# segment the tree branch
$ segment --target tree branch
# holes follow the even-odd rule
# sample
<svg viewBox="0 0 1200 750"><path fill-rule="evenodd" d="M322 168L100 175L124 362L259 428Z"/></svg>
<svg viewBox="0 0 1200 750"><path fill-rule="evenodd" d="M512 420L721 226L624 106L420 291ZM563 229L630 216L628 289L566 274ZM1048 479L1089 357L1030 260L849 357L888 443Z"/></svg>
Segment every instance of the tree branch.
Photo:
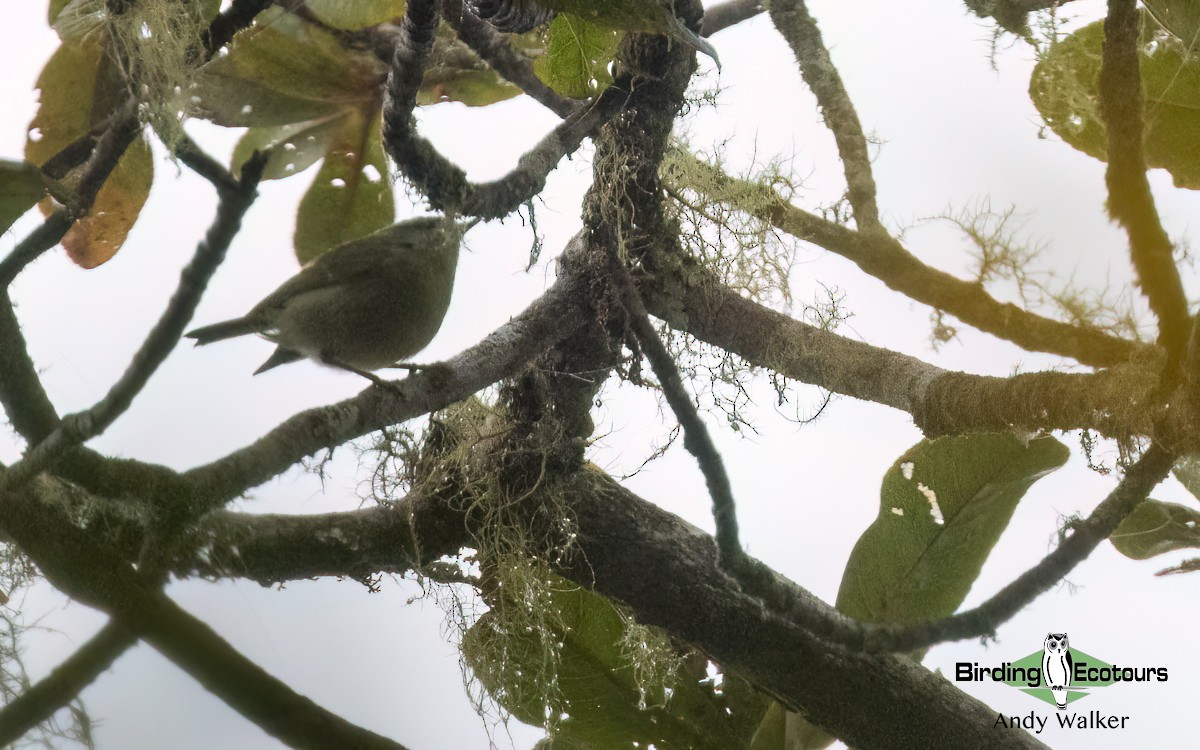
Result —
<svg viewBox="0 0 1200 750"><path fill-rule="evenodd" d="M42 680L28 688L0 710L0 746L8 747L37 725L51 718L53 714L71 701L126 651L137 643L137 638L124 627L110 621L100 631Z"/></svg>
<svg viewBox="0 0 1200 750"><path fill-rule="evenodd" d="M1093 374L1053 372L1026 373L1001 378L948 371L907 355L856 341L800 321L745 298L696 266L677 276L657 276L641 280L642 297L651 313L662 319L677 322L681 329L705 342L738 355L751 364L830 391L909 412L926 436L983 432L1091 429L1110 437L1153 434L1151 419L1156 410L1155 390L1160 364L1152 362L1118 365Z"/></svg>
<svg viewBox="0 0 1200 750"><path fill-rule="evenodd" d="M54 496L52 479L35 480L35 491L0 493L0 526L26 552L52 584L76 600L105 611L156 648L230 706L275 737L294 747L311 748L353 747L368 750L402 750L402 746L348 722L298 694L241 655L209 627L177 605L98 542L93 531L79 528L54 503L40 501L34 495Z"/></svg>
<svg viewBox="0 0 1200 750"><path fill-rule="evenodd" d="M564 561L557 569L577 583L628 604L639 622L660 627L694 647L852 746L863 748L925 747L958 750L969 747L1014 748L1044 747L1026 732L994 732L995 711L905 657L870 653L822 641L813 631L782 618L746 592L720 565L718 552L710 536L591 470L564 479L558 498L575 524L579 553ZM215 546L203 546L204 552L261 582L279 580L273 577L293 562L299 574L362 576L365 571L401 571L412 568L415 550L422 565L473 543L481 520L442 498L419 493L391 507L316 516L245 516L223 512L214 522L213 534L198 529L197 539L212 538ZM778 587L795 600L795 607L846 620L828 605L781 578ZM187 572L203 564L193 561L178 561L177 570ZM879 706L888 706L887 721L880 721Z"/></svg>
<svg viewBox="0 0 1200 750"><path fill-rule="evenodd" d="M166 309L122 375L103 398L89 409L67 416L49 435L30 450L0 478L0 493L13 489L47 468L69 451L102 432L124 412L177 343L191 317L210 278L224 258L227 249L240 227L242 217L256 198L256 188L266 162L265 155L258 154L244 164L238 191L224 196L218 207L217 215L204 240L198 246L191 263L182 272L180 282Z"/></svg>
<svg viewBox="0 0 1200 750"><path fill-rule="evenodd" d="M562 96L549 87L538 78L529 62L515 53L507 38L488 23L469 11L470 6L464 4L458 32L459 38L504 79L517 86L532 98L542 104L563 119L574 114L585 105Z"/></svg>
<svg viewBox="0 0 1200 750"><path fill-rule="evenodd" d="M251 25L256 15L271 5L273 0L233 0L232 4L213 21L202 37L202 42L206 59L211 58L219 50L230 42L237 33Z"/></svg>
<svg viewBox="0 0 1200 750"><path fill-rule="evenodd" d="M1173 246L1161 224L1147 178L1144 148L1143 98L1138 57L1141 19L1135 0L1109 0L1098 88L1101 114L1106 125L1108 166L1105 177L1108 193L1107 207L1112 218L1124 227L1129 237L1131 259L1138 276L1138 282L1159 322L1159 342L1167 351L1169 367L1173 371L1180 361L1190 332L1190 319L1187 300L1173 256Z"/></svg>
<svg viewBox="0 0 1200 750"><path fill-rule="evenodd" d="M725 0L727 1L707 8L701 20L699 35L703 37L709 37L727 28L731 27L760 14L766 9L761 0Z"/></svg>
<svg viewBox="0 0 1200 750"><path fill-rule="evenodd" d="M464 171L440 154L431 143L417 133L412 114L438 20L437 3L433 0L414 0L409 3L402 23L389 73L383 110L383 137L385 148L400 171L428 200L433 209L488 219L505 217L542 190L548 175L564 157L576 151L584 139L617 111L626 96L617 86L610 86L592 106L576 111L519 159L518 164L509 174L492 182L477 184L468 181Z"/></svg>
<svg viewBox="0 0 1200 750"><path fill-rule="evenodd" d="M694 457L704 477L712 505L717 544L723 565L731 571L740 569L745 553L740 543L735 502L730 481L722 459L682 382L676 364L651 324L644 304L626 269L618 264L616 273L625 292L624 301L630 317L629 323L662 388L665 397L683 430L685 447Z"/></svg>
<svg viewBox="0 0 1200 750"><path fill-rule="evenodd" d="M877 626L866 631L867 638L863 646L870 651L909 652L947 641L993 635L999 626L1063 579L1115 530L1168 474L1178 457L1177 453L1154 442L1143 456L1131 467L1118 485L1085 520L1069 525L1067 535L1054 551L978 607L935 622L909 627Z"/></svg>
<svg viewBox="0 0 1200 750"><path fill-rule="evenodd" d="M704 184L686 183L684 187L702 192L714 200L728 203L800 239L847 258L867 273L881 280L890 288L916 301L947 312L982 331L1010 341L1027 350L1047 352L1073 358L1084 364L1100 367L1130 360L1146 346L1096 330L1083 328L1039 316L1010 303L1001 303L987 293L981 285L963 280L924 264L893 238L882 232L871 233L857 232L804 211L786 201L770 187L731 177L719 169L692 157L687 160L687 170L695 169L704 176Z"/></svg>
<svg viewBox="0 0 1200 750"><path fill-rule="evenodd" d="M89 212L98 192L140 130L136 101L128 100L117 109L108 127L98 139L94 151L83 167L71 204L55 211L39 227L15 247L0 263L0 287L7 288L24 268L58 243L77 220Z"/></svg>
<svg viewBox="0 0 1200 750"><path fill-rule="evenodd" d="M774 24L789 44L799 65L802 76L816 97L827 124L834 136L844 168L849 200L859 229L872 232L881 230L875 185L865 136L856 111L838 72L829 55L815 21L808 12L804 0L771 0L768 10Z"/></svg>

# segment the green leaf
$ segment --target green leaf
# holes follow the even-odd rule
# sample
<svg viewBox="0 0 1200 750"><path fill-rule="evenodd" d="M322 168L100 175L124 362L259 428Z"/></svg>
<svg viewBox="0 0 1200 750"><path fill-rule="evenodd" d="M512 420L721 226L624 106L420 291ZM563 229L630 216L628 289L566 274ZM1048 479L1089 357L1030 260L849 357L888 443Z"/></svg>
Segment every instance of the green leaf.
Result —
<svg viewBox="0 0 1200 750"><path fill-rule="evenodd" d="M1139 60L1145 101L1144 114L1146 125L1145 153L1148 166L1168 169L1177 187L1200 188L1200 119L1200 64L1184 43L1158 30L1153 20L1144 24ZM1098 159L1106 159L1106 133L1099 115L1097 87L1103 41L1103 21L1082 28L1054 46L1034 68L1029 93L1047 125L1070 145Z"/></svg>
<svg viewBox="0 0 1200 750"><path fill-rule="evenodd" d="M456 101L469 106L483 106L515 97L522 93L520 89L504 80L460 40L448 26L444 25L438 30L417 97L417 105L425 105L448 101ZM521 35L513 40L519 44L530 35Z"/></svg>
<svg viewBox="0 0 1200 750"><path fill-rule="evenodd" d="M1027 446L1009 433L945 437L919 443L899 458L882 480L880 515L858 540L847 565L837 599L837 609L851 616L876 623L906 624L949 616L961 605L984 562L1008 522L1019 500L1034 482L1064 464L1070 452L1059 441L1048 437L1031 440Z"/></svg>
<svg viewBox="0 0 1200 750"><path fill-rule="evenodd" d="M503 620L503 608L523 605L505 601L483 616L464 636L463 653L469 666L488 692L519 720L539 727L552 719L552 747L586 747L590 750L614 750L654 744L659 750L745 747L768 702L734 677L727 676L719 691L693 674L680 674L674 685L644 684L645 702L629 656L622 646L627 624L609 601L552 575L549 607L543 621L550 632L538 632L530 626L515 627ZM551 659L558 667L552 683L557 690L538 689L536 675L543 674ZM559 644L555 654L546 654L546 643Z"/></svg>
<svg viewBox="0 0 1200 750"><path fill-rule="evenodd" d="M8 160L0 160L0 233L6 232L12 224L34 206L46 194L47 186L39 169L33 164Z"/></svg>
<svg viewBox="0 0 1200 750"><path fill-rule="evenodd" d="M321 22L331 27L346 30L357 30L391 21L404 15L406 7L406 0L306 0L305 7Z"/></svg>
<svg viewBox="0 0 1200 750"><path fill-rule="evenodd" d="M789 711L777 702L772 702L754 736L747 750L822 750L835 742L834 738L813 726L799 714Z"/></svg>
<svg viewBox="0 0 1200 750"><path fill-rule="evenodd" d="M217 57L203 67L191 93L193 106L199 115L225 126L275 126L327 117L353 107L362 107L380 100L380 85L386 78L386 66L371 54L346 48L330 33L278 8L272 8L260 14L254 27L235 38L226 54Z"/></svg>
<svg viewBox="0 0 1200 750"><path fill-rule="evenodd" d="M535 73L549 86L562 95L577 98L584 98L595 95L609 85L612 80L608 70L619 41L619 35L611 29L599 26L579 17L563 13L554 18L547 33L547 53L534 62Z"/></svg>
<svg viewBox="0 0 1200 750"><path fill-rule="evenodd" d="M1184 456L1177 461L1173 469L1174 476L1195 498L1200 499L1200 457L1194 456Z"/></svg>
<svg viewBox="0 0 1200 750"><path fill-rule="evenodd" d="M294 242L298 260L303 264L338 245L364 236L394 223L395 214L392 187L387 177L388 168L380 138L378 113L374 110L353 112L341 120L315 179L301 201L298 211Z"/></svg>
<svg viewBox="0 0 1200 750"><path fill-rule="evenodd" d="M1143 5L1157 23L1187 45L1190 48L1194 48L1194 44L1200 34L1200 5L1193 0L1143 0Z"/></svg>
<svg viewBox="0 0 1200 750"><path fill-rule="evenodd" d="M667 0L604 0L600 2L593 0L537 0L544 7L555 9L561 14L569 14L600 27L622 31L637 31L663 35L689 46L717 60L716 52L709 43L683 24L675 14L673 4Z"/></svg>
<svg viewBox="0 0 1200 750"><path fill-rule="evenodd" d="M333 116L305 122L272 127L250 128L235 147L232 159L232 169L236 174L255 151L272 149L263 174L264 180L280 179L302 172L325 156L332 145L340 129L345 127L349 113L340 113Z"/></svg>
<svg viewBox="0 0 1200 750"><path fill-rule="evenodd" d="M1150 500L1146 500L1136 508L1132 514L1124 520L1110 536L1110 542L1122 554L1137 561L1185 548L1200 548L1200 512L1180 504Z"/></svg>
<svg viewBox="0 0 1200 750"><path fill-rule="evenodd" d="M63 43L47 63L39 77L37 86L40 91L39 109L30 125L25 158L40 166L68 145L92 131L110 115L123 95L120 77L97 39L86 39L78 43ZM109 260L120 248L138 217L148 195L153 178L153 163L149 144L142 138L136 138L97 194L90 213L74 225L64 238L63 244L73 261L85 268L92 268ZM54 208L49 201L43 201L42 210L47 214ZM72 174L60 182L70 187Z"/></svg>

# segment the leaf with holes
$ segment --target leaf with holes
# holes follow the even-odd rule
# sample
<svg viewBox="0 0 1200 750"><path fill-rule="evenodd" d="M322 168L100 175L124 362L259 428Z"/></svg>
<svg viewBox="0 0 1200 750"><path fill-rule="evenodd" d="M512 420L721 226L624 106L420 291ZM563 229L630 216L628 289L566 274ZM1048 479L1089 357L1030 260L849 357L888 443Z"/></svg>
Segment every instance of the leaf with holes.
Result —
<svg viewBox="0 0 1200 750"><path fill-rule="evenodd" d="M260 14L254 27L236 37L226 54L215 58L203 67L191 94L193 107L203 117L225 126L275 126L312 120L334 115L347 109L364 107L380 100L380 86L386 77L386 67L370 53L346 48L333 34L280 9L270 9Z"/></svg>
<svg viewBox="0 0 1200 750"><path fill-rule="evenodd" d="M1142 560L1176 550L1188 548L1200 548L1200 512L1183 505L1147 499L1139 505L1118 527L1110 536L1110 542L1122 555L1137 560Z"/></svg>
<svg viewBox="0 0 1200 750"><path fill-rule="evenodd" d="M880 514L859 539L848 561L837 599L837 609L848 615L875 623L906 624L950 616L961 604L1020 500L1034 482L1064 464L1070 452L1059 441L1046 436L1025 444L1009 433L945 437L921 442L909 450L887 471L882 484Z"/></svg>
<svg viewBox="0 0 1200 750"><path fill-rule="evenodd" d="M329 150L340 130L353 115L344 112L335 115L305 122L272 127L250 128L235 147L232 159L232 169L236 174L255 151L272 149L263 173L263 180L280 179L302 172L323 158Z"/></svg>
<svg viewBox="0 0 1200 750"><path fill-rule="evenodd" d="M1200 110L1195 104L1200 98L1200 64L1185 43L1158 28L1148 17L1143 28L1139 59L1145 103L1144 112L1146 126L1145 155L1148 166L1168 169L1176 186L1194 189L1200 188ZM1047 125L1068 144L1098 159L1106 159L1106 131L1099 114L1097 87L1103 41L1103 22L1097 22L1080 29L1052 47L1035 68L1031 79L1030 95Z"/></svg>
<svg viewBox="0 0 1200 750"><path fill-rule="evenodd" d="M338 245L364 236L394 223L395 215L392 187L387 177L388 167L380 139L378 111L373 110L353 112L341 120L315 179L299 204L294 242L297 258L303 264Z"/></svg>

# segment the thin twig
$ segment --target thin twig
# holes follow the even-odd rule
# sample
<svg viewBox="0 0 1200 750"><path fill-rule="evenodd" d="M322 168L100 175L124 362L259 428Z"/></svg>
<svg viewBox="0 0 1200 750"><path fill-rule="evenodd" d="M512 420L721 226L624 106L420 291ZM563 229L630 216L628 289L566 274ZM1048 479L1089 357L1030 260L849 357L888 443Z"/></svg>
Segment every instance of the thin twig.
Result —
<svg viewBox="0 0 1200 750"><path fill-rule="evenodd" d="M251 25L256 15L271 5L272 0L233 0L231 6L216 17L202 36L202 43L206 59L211 58L220 49L230 42L237 33Z"/></svg>
<svg viewBox="0 0 1200 750"><path fill-rule="evenodd" d="M138 135L140 127L137 117L136 101L128 101L119 107L109 126L100 137L91 156L83 167L81 177L70 205L58 209L45 220L42 225L22 241L0 263L0 287L7 288L24 268L58 243L77 220L88 213L104 183L115 168L128 147Z"/></svg>
<svg viewBox="0 0 1200 750"><path fill-rule="evenodd" d="M867 629L864 647L873 651L908 652L948 641L993 635L999 626L1063 579L1118 527L1168 474L1178 457L1177 453L1155 442L1131 468L1118 485L1084 521L1070 525L1066 536L1055 550L978 607L935 622L909 627L880 627Z"/></svg>
<svg viewBox="0 0 1200 750"><path fill-rule="evenodd" d="M585 105L562 96L541 81L534 72L531 63L516 53L506 37L488 23L469 12L469 6L464 5L458 32L460 39L501 76L562 118L572 115Z"/></svg>
<svg viewBox="0 0 1200 750"><path fill-rule="evenodd" d="M188 613L99 542L96 534L73 524L68 514L51 502L39 501L37 492L0 492L0 525L30 557L55 587L78 601L104 611L153 646L226 703L273 736L294 747L403 750L399 744L353 724L300 695L242 655L202 621ZM52 482L46 478L39 490Z"/></svg>
<svg viewBox="0 0 1200 750"><path fill-rule="evenodd" d="M614 86L610 87L589 107L576 111L519 159L518 164L510 173L495 181L479 184L469 182L464 171L437 151L431 143L417 133L412 114L432 43L438 17L437 3L429 0L410 1L401 25L389 74L383 111L383 137L385 148L401 172L428 200L433 208L486 219L506 217L542 190L548 175L562 159L577 150L584 139L612 116L624 102L626 96Z"/></svg>
<svg viewBox="0 0 1200 750"><path fill-rule="evenodd" d="M830 57L815 21L809 13L803 0L772 0L768 8L773 22L790 46L800 67L801 75L815 95L827 125L833 134L843 164L848 190L847 197L854 210L854 217L860 230L880 229L876 191L866 139L859 118L836 67Z"/></svg>
<svg viewBox="0 0 1200 750"><path fill-rule="evenodd" d="M1169 363L1176 365L1183 353L1191 327L1187 300L1173 255L1173 246L1161 223L1146 175L1144 144L1143 98L1138 58L1141 19L1135 0L1109 0L1102 59L1098 85L1101 114L1106 126L1108 167L1106 173L1108 192L1107 206L1111 216L1124 227L1129 237L1131 259L1138 276L1139 284L1159 322L1159 341L1166 349Z"/></svg>
<svg viewBox="0 0 1200 750"><path fill-rule="evenodd" d="M103 398L89 409L66 416L52 433L34 447L0 479L0 492L16 487L46 468L68 451L102 432L125 410L177 343L192 315L203 291L240 227L242 217L256 198L256 188L266 162L266 154L258 154L246 162L242 170L240 186L237 192L225 194L218 207L217 215L204 240L198 246L192 261L182 272L180 282L166 309L121 377Z"/></svg>
<svg viewBox="0 0 1200 750"><path fill-rule="evenodd" d="M0 747L7 747L39 724L51 718L56 711L70 702L131 647L137 643L137 638L125 627L111 621L95 635L51 672L47 677L30 686L0 709Z"/></svg>
<svg viewBox="0 0 1200 750"><path fill-rule="evenodd" d="M674 360L653 328L640 295L627 270L614 259L615 275L619 277L630 325L661 386L665 397L683 430L685 448L694 456L705 479L711 501L718 548L723 566L730 569L739 569L745 557L739 538L736 506L729 478L724 466L723 460L685 388Z"/></svg>

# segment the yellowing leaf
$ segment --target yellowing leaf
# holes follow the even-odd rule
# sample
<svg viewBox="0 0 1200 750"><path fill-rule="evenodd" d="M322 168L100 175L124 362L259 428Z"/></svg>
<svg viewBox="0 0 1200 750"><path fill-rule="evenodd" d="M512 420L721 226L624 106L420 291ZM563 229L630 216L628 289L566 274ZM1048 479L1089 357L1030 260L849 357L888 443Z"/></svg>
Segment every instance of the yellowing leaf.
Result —
<svg viewBox="0 0 1200 750"><path fill-rule="evenodd" d="M93 131L109 117L123 96L119 75L97 40L62 44L44 67L37 84L41 92L39 109L30 125L25 157L35 164L43 164L69 144ZM136 220L147 197L153 177L153 164L149 146L142 138L136 138L98 193L89 215L78 221L62 241L73 261L86 268L92 268L107 261L118 251ZM40 207L47 214L56 207L47 199ZM72 174L62 181L70 188Z"/></svg>

